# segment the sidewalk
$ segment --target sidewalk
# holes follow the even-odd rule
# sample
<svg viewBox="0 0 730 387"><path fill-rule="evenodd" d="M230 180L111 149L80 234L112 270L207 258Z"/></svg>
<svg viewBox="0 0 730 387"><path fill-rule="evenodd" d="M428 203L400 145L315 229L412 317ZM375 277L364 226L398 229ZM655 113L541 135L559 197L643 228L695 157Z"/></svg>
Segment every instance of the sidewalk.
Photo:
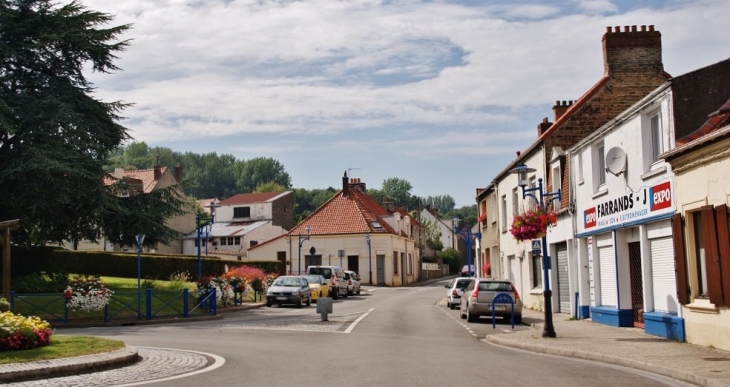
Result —
<svg viewBox="0 0 730 387"><path fill-rule="evenodd" d="M554 315L554 326L557 338L542 338L542 332L545 315L541 312L523 309L523 324L532 325L534 329L523 331L489 335L483 341L504 346L542 353L596 361L638 369L702 386L719 387L730 387L730 352L686 343L677 342L646 334L639 328L620 328L594 323L589 320L569 320L568 316L558 314Z"/></svg>

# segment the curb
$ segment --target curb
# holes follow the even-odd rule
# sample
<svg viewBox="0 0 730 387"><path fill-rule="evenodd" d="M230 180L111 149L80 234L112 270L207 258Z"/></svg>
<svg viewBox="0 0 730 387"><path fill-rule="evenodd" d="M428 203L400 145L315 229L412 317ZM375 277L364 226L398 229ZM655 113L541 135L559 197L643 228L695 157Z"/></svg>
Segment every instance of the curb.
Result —
<svg viewBox="0 0 730 387"><path fill-rule="evenodd" d="M489 335L483 340L492 344L521 349L533 352L546 354L594 361L636 369L672 378L678 380L691 383L702 386L713 387L727 387L726 384L700 377L684 372L630 359L581 351L551 348L544 346L515 342L497 335Z"/></svg>
<svg viewBox="0 0 730 387"><path fill-rule="evenodd" d="M0 365L0 383L18 382L55 377L74 375L96 371L101 371L126 366L134 363L139 360L139 355L136 347L128 346L121 349L110 352L66 358L37 361L25 363L16 363L5 365Z"/></svg>

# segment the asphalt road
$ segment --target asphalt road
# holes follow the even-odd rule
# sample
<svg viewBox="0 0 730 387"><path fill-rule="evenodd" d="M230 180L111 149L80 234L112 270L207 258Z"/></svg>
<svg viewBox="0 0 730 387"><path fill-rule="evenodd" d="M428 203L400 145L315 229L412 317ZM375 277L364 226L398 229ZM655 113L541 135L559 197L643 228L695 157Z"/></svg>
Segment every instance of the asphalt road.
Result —
<svg viewBox="0 0 730 387"><path fill-rule="evenodd" d="M206 373L204 368L153 383L162 386L292 386L467 386L490 385L529 386L612 386L623 385L660 386L685 384L638 371L590 362L537 354L494 346L480 340L489 334L510 334L511 325L500 322L495 330L488 319L472 324L460 319L457 310L449 310L443 301L445 294L444 281L423 287L401 288L365 288L361 295L335 301L333 314L326 323L321 321L314 305L308 308L282 307L262 308L224 315L223 320L200 323L64 330L58 333L93 335L116 338L138 347L194 351L195 356L216 355L208 358L208 366L218 367ZM128 370L127 386L148 383L142 380L171 365L159 361L142 363ZM104 378L103 372L84 376L89 383L96 378ZM105 385L122 385L116 378ZM514 329L531 329L520 325ZM55 385L49 380L44 385Z"/></svg>

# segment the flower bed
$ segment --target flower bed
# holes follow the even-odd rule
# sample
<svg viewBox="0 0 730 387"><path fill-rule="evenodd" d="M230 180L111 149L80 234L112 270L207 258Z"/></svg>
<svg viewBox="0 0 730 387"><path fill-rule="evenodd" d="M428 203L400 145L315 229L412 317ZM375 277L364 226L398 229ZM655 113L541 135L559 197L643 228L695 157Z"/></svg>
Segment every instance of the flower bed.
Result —
<svg viewBox="0 0 730 387"><path fill-rule="evenodd" d="M548 227L556 224L557 218L556 212L552 211L546 211L539 207L538 208L528 210L520 214L515 216L512 224L510 228L510 232L518 241L522 241L536 239L545 236Z"/></svg>
<svg viewBox="0 0 730 387"><path fill-rule="evenodd" d="M0 315L0 351L19 350L32 349L50 344L52 332L49 323L37 317L25 317L9 312L2 312Z"/></svg>
<svg viewBox="0 0 730 387"><path fill-rule="evenodd" d="M208 276L199 281L197 285L197 297L200 298L207 296L214 288L216 291L216 303L224 306L238 295L238 299L242 299L252 291L257 292L265 291L266 289L278 275L270 273L268 274L258 268L246 266L241 266L230 270L218 277Z"/></svg>
<svg viewBox="0 0 730 387"><path fill-rule="evenodd" d="M70 280L68 286L64 292L64 297L67 301L67 306L74 310L80 310L90 312L104 309L109 302L114 292L105 286L99 277L93 276L81 276L77 275Z"/></svg>

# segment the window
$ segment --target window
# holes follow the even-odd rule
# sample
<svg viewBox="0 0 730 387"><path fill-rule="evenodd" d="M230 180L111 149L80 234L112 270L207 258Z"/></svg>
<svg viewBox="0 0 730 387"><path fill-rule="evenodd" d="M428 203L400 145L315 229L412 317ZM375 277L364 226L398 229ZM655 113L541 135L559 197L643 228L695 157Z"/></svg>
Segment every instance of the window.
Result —
<svg viewBox="0 0 730 387"><path fill-rule="evenodd" d="M234 237L234 245L240 245L241 243L241 237Z"/></svg>
<svg viewBox="0 0 730 387"><path fill-rule="evenodd" d="M542 288L542 277L541 256L537 255L532 255L531 258L532 280L532 288Z"/></svg>
<svg viewBox="0 0 730 387"><path fill-rule="evenodd" d="M550 192L554 193L558 192L562 185L562 179L561 172L559 164L552 168L552 189ZM555 200L552 200L552 196L550 199L553 207L553 210L557 211L561 208L561 204L559 200L557 200L557 196L555 196Z"/></svg>
<svg viewBox="0 0 730 387"><path fill-rule="evenodd" d="M234 238L232 237L228 237L227 239L228 245L233 246L234 244Z"/></svg>
<svg viewBox="0 0 730 387"><path fill-rule="evenodd" d="M507 202L506 195L503 195L501 199L501 226L502 232L506 232L507 228Z"/></svg>
<svg viewBox="0 0 730 387"><path fill-rule="evenodd" d="M411 275L413 271L412 253L411 255L409 252L408 257L408 274Z"/></svg>
<svg viewBox="0 0 730 387"><path fill-rule="evenodd" d="M602 142L595 147L596 154L594 160L595 172L596 180L594 183L596 192L600 186L605 185L606 181L605 155L605 147L603 142Z"/></svg>
<svg viewBox="0 0 730 387"><path fill-rule="evenodd" d="M398 274L398 254L395 250L393 253L393 272L394 274Z"/></svg>
<svg viewBox="0 0 730 387"><path fill-rule="evenodd" d="M227 245L227 238L223 237L220 238L221 242L222 247L223 246Z"/></svg>
<svg viewBox="0 0 730 387"><path fill-rule="evenodd" d="M656 162L658 160L658 156L663 152L663 140L661 126L661 114L657 113L650 117L651 138L652 150L652 162Z"/></svg>
<svg viewBox="0 0 730 387"><path fill-rule="evenodd" d="M253 247L257 245L258 243L259 242L255 240L251 240L250 243L250 247Z"/></svg>
<svg viewBox="0 0 730 387"><path fill-rule="evenodd" d="M577 162L577 181L580 185L583 181L583 161L582 154L578 153L580 154L577 154L575 159Z"/></svg>
<svg viewBox="0 0 730 387"><path fill-rule="evenodd" d="M245 218L250 217L250 207L234 207L234 212L233 217L236 218Z"/></svg>
<svg viewBox="0 0 730 387"><path fill-rule="evenodd" d="M519 200L518 187L517 187L512 190L512 204L513 216L515 216L519 214Z"/></svg>
<svg viewBox="0 0 730 387"><path fill-rule="evenodd" d="M699 298L707 298L708 283L707 278L706 255L704 241L704 236L702 222L702 211L691 212L694 234L694 248L696 260L697 284L697 293Z"/></svg>

